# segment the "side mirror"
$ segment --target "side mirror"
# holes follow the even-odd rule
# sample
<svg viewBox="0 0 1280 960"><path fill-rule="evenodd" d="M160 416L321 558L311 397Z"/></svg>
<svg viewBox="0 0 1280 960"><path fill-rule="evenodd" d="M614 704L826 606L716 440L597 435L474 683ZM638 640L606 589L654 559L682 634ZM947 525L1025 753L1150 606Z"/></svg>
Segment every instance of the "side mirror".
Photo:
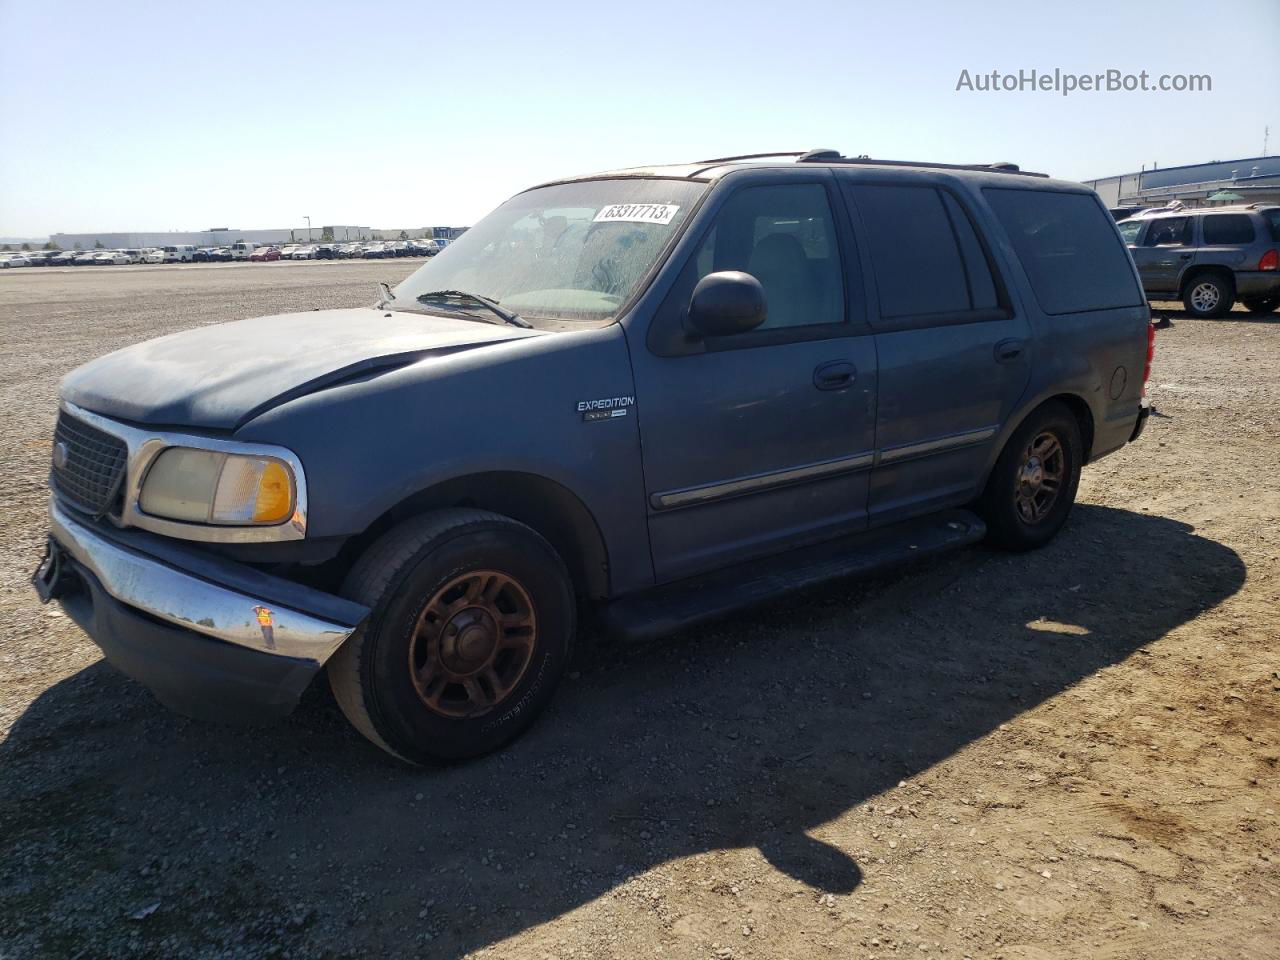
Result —
<svg viewBox="0 0 1280 960"><path fill-rule="evenodd" d="M723 271L709 274L700 280L693 291L688 313L689 325L695 333L705 336L725 336L747 332L761 325L767 317L767 300L760 282L748 273L736 271Z"/></svg>

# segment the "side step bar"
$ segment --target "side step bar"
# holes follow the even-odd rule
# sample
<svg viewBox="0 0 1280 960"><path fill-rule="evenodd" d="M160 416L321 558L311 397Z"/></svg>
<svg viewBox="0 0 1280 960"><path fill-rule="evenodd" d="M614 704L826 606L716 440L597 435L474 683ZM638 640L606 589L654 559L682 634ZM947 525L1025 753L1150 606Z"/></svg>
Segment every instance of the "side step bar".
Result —
<svg viewBox="0 0 1280 960"><path fill-rule="evenodd" d="M835 579L878 572L975 543L986 535L986 525L975 514L964 510L951 510L742 564L619 599L603 608L602 619L607 635L628 640L654 638Z"/></svg>

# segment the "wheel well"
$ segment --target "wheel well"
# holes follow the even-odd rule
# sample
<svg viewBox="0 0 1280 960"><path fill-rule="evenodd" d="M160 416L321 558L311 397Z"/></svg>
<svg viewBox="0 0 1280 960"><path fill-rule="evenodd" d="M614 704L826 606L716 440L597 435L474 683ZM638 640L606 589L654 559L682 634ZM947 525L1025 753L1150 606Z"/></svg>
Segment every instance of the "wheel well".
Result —
<svg viewBox="0 0 1280 960"><path fill-rule="evenodd" d="M1088 463L1093 446L1095 427L1092 411L1085 400L1077 395L1071 394L1060 394L1045 402L1058 401L1068 407L1074 415L1080 427L1083 452L1083 462Z"/></svg>
<svg viewBox="0 0 1280 960"><path fill-rule="evenodd" d="M1188 287L1195 280L1207 274L1215 275L1225 280L1234 294L1234 275L1230 269L1221 266L1207 265L1193 267L1187 270L1182 279L1179 292L1180 296L1185 296Z"/></svg>
<svg viewBox="0 0 1280 960"><path fill-rule="evenodd" d="M592 514L574 493L559 483L537 475L517 472L487 472L452 479L416 493L387 510L362 533L350 539L342 550L343 565L348 566L385 532L410 517L435 509L447 507L471 507L500 513L527 525L544 537L560 555L574 580L575 591L583 598L604 598L610 590L607 551L603 537Z"/></svg>

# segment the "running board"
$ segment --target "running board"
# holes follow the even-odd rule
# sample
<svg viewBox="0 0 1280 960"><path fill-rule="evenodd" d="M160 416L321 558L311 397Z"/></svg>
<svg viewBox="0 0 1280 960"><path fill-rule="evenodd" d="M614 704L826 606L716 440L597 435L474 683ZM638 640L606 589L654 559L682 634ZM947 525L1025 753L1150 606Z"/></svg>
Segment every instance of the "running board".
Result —
<svg viewBox="0 0 1280 960"><path fill-rule="evenodd" d="M775 599L781 596L836 579L879 572L977 542L986 535L986 526L980 518L966 510L950 510L849 536L655 588L612 602L601 613L606 634L625 640L651 639Z"/></svg>

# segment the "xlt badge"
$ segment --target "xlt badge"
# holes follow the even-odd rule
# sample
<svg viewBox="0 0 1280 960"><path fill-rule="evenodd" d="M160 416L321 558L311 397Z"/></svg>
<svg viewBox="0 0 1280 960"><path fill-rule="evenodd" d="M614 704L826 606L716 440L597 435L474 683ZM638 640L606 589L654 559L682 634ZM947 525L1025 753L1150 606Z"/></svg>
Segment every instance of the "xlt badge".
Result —
<svg viewBox="0 0 1280 960"><path fill-rule="evenodd" d="M635 402L634 396L625 396L579 401L576 406L577 411L581 413L584 422L592 422L626 416L629 407L634 406Z"/></svg>

